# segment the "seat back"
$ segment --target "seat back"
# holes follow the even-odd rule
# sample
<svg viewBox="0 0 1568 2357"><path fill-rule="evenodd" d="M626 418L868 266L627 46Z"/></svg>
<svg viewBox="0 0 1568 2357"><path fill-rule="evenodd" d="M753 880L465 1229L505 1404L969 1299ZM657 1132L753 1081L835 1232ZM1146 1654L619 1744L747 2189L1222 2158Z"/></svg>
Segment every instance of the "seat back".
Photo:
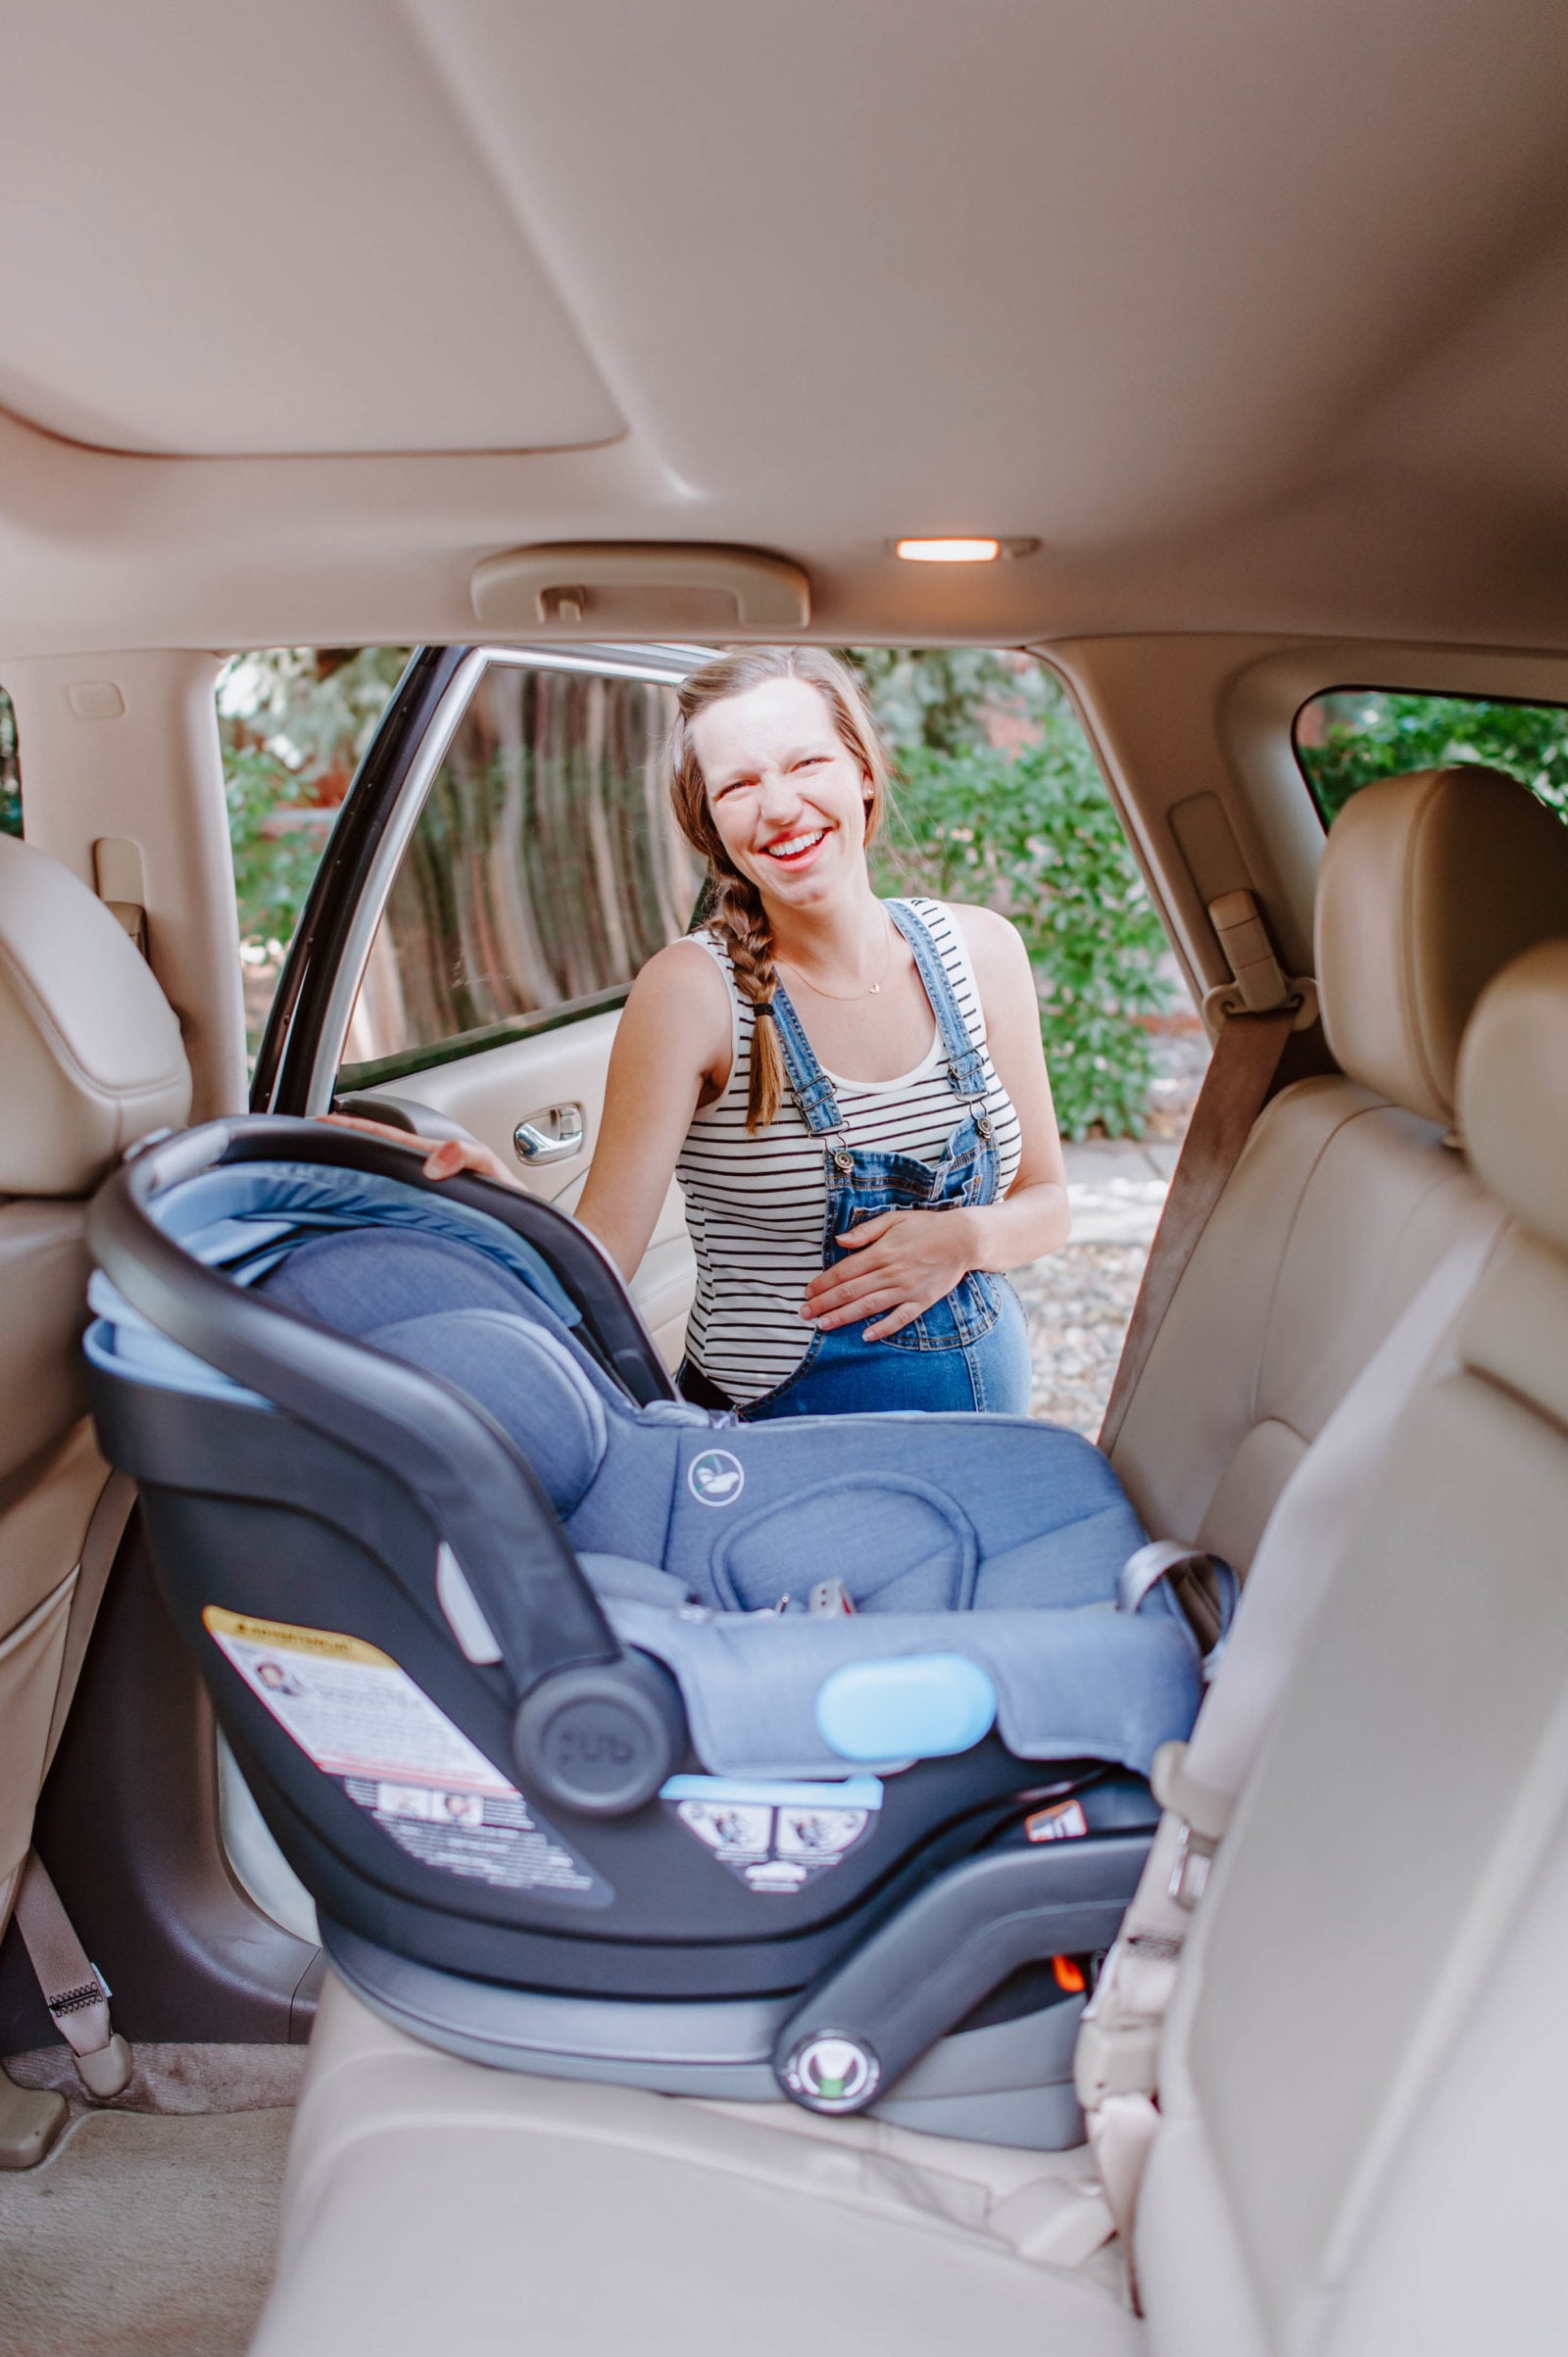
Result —
<svg viewBox="0 0 1568 2357"><path fill-rule="evenodd" d="M1568 941L1538 947L1483 998L1462 1055L1458 1095L1478 1173L1519 1223L1488 1265L1457 1337L1457 1367L1421 1393L1396 1433L1376 1496L1341 1565L1190 1941L1160 2063L1163 2114L1140 2206L1137 2256L1158 2357L1223 2348L1229 2357L1307 2349L1332 2357L1399 2349L1454 2357L1483 2341L1526 2357L1561 2346L1558 2218L1568 2179L1559 2131L1568 2079L1558 1992L1568 1911Z"/></svg>
<svg viewBox="0 0 1568 2357"><path fill-rule="evenodd" d="M141 956L108 909L64 867L13 838L0 838L0 1065L6 1096L0 1130L0 1927L7 1917L16 1872L29 1845L33 1808L85 1638L84 1613L73 1611L85 1531L108 1474L87 1424L79 1347L87 1273L83 1203L118 1154L147 1131L187 1117L191 1083L177 1021Z"/></svg>
<svg viewBox="0 0 1568 2357"><path fill-rule="evenodd" d="M1331 829L1318 894L1316 964L1325 1029L1342 1073L1291 1086L1266 1107L1191 1258L1139 1379L1111 1458L1147 1528L1200 1543L1246 1567L1282 1488L1353 1382L1434 1269L1488 1210L1454 1125L1454 1073L1461 1032L1489 979L1533 943L1568 930L1568 829L1512 778L1461 766L1380 781L1357 793Z"/></svg>

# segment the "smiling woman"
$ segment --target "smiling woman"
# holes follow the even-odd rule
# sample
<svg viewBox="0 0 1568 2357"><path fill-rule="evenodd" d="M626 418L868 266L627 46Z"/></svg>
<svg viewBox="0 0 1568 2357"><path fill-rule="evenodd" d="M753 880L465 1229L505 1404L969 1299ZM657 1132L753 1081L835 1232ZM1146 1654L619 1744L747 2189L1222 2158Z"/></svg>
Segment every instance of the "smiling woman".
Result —
<svg viewBox="0 0 1568 2357"><path fill-rule="evenodd" d="M628 1274L640 1260L672 1171L682 1183L699 1271L682 1384L692 1398L756 1418L885 1408L1027 1410L1030 1369L1022 1312L1002 1272L1060 1246L1068 1230L1066 1194L1028 958L1011 925L989 910L875 898L865 861L887 796L888 761L857 685L841 665L819 650L756 648L714 659L681 685L670 783L677 821L709 864L710 891L706 926L654 958L637 978L616 1038L599 1145L579 1213Z"/></svg>

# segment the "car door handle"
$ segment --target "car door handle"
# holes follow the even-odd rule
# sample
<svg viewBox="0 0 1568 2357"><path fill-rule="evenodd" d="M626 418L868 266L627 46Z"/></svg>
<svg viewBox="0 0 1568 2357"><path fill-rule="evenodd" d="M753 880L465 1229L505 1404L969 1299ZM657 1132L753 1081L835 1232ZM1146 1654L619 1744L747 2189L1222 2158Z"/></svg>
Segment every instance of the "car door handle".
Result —
<svg viewBox="0 0 1568 2357"><path fill-rule="evenodd" d="M574 1102L555 1105L534 1112L526 1119L518 1123L514 1133L514 1149L520 1160L531 1166L566 1159L580 1153L586 1133L582 1105Z"/></svg>

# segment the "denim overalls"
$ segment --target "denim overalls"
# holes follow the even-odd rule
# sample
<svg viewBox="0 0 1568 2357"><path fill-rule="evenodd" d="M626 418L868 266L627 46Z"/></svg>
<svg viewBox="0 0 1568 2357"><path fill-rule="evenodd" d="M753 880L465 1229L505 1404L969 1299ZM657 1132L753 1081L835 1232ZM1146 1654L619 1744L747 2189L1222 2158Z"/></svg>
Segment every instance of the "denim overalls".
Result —
<svg viewBox="0 0 1568 2357"><path fill-rule="evenodd" d="M982 1411L1023 1415L1030 1399L1030 1358L1022 1307L1006 1280L978 1270L964 1276L955 1290L890 1338L867 1343L862 1333L882 1312L813 1336L803 1362L784 1382L741 1410L743 1420L881 1410ZM782 984L775 989L773 1012L789 1089L808 1130L823 1142L827 1181L824 1267L851 1256L834 1239L859 1222L887 1210L987 1204L997 1197L1001 1165L986 1105L984 1056L968 1038L939 952L921 918L895 900L885 906L909 946L932 1008L959 1119L935 1166L903 1154L855 1149L844 1129L831 1081L818 1063Z"/></svg>

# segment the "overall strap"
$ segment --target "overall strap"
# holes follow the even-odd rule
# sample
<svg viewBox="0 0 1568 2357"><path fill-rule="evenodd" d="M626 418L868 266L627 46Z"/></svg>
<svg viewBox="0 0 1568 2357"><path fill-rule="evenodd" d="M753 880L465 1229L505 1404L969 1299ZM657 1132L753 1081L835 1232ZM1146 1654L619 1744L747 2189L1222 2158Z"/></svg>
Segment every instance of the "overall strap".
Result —
<svg viewBox="0 0 1568 2357"><path fill-rule="evenodd" d="M789 1089L808 1131L815 1137L843 1136L842 1117L831 1082L818 1062L782 983L776 981L770 1015L758 1010L757 1021L774 1021Z"/></svg>
<svg viewBox="0 0 1568 2357"><path fill-rule="evenodd" d="M967 1101L983 1099L987 1092L983 1048L976 1048L963 1022L944 961L929 928L908 903L893 899L884 905L908 945L934 1014L951 1086L956 1096Z"/></svg>

